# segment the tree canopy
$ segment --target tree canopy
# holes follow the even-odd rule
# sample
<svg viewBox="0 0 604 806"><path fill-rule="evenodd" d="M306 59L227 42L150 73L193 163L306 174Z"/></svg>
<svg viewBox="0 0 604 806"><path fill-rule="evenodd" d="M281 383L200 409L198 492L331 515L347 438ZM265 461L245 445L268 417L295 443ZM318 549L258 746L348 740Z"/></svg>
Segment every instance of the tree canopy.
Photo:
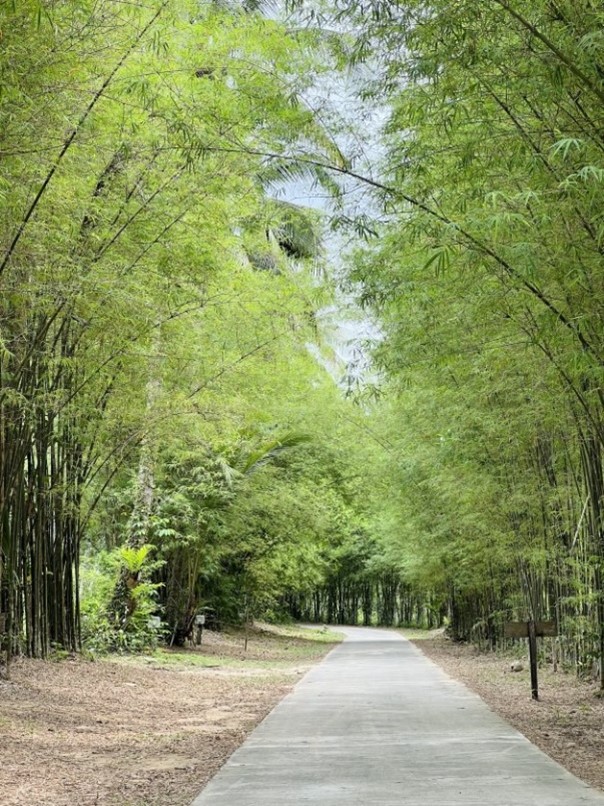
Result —
<svg viewBox="0 0 604 806"><path fill-rule="evenodd" d="M0 630L7 659L20 650L44 657L55 644L77 650L83 639L105 648L132 649L158 637L154 614L167 641L184 642L201 607L227 622L262 616L384 624L448 622L453 635L496 645L509 618L553 618L558 623L560 661L588 671L604 658L603 284L604 12L593 0L551 0L291 2L286 10L239 2L125 4L31 0L2 7L0 130ZM338 310L351 299L374 324L370 371L354 390L321 321L324 310ZM302 185L328 200L306 209L289 190ZM324 97L341 86L340 102Z"/></svg>

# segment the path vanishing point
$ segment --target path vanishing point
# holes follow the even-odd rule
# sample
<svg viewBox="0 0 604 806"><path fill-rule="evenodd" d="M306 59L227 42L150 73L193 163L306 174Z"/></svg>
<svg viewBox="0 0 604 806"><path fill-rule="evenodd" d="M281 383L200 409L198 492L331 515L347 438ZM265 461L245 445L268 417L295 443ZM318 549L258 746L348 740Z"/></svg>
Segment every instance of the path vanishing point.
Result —
<svg viewBox="0 0 604 806"><path fill-rule="evenodd" d="M462 684L455 682L396 632L358 628L340 628L347 640L331 652L324 661L310 671L257 728L205 788L193 806L393 806L604 806L604 795L591 788L558 765L494 713Z"/></svg>

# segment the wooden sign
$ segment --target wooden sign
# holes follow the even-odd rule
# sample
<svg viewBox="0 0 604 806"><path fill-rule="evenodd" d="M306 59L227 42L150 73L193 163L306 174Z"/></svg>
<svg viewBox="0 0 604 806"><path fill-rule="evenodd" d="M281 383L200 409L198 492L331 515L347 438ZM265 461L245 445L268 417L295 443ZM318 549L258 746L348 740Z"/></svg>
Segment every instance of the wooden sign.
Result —
<svg viewBox="0 0 604 806"><path fill-rule="evenodd" d="M504 637L509 638L529 638L529 652L531 679L531 689L532 699L538 700L537 651L537 637L553 637L557 635L556 624L554 621L537 622L531 620L526 622L510 622L504 623Z"/></svg>
<svg viewBox="0 0 604 806"><path fill-rule="evenodd" d="M529 638L529 622L506 622L504 625L504 637L509 638ZM553 637L557 636L556 621L538 621L533 624L535 624L535 631L536 637Z"/></svg>

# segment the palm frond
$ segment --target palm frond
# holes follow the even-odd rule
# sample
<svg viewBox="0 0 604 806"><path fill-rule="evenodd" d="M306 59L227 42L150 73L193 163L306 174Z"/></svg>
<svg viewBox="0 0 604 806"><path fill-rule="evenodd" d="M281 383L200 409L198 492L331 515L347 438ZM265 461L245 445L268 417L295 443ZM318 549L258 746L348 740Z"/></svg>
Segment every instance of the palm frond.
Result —
<svg viewBox="0 0 604 806"><path fill-rule="evenodd" d="M312 440L309 435L299 432L287 432L263 444L257 446L252 450L244 454L240 458L241 464L238 468L243 475L250 475L279 455L285 451L290 450L303 444L307 443Z"/></svg>
<svg viewBox="0 0 604 806"><path fill-rule="evenodd" d="M276 201L274 205L278 220L271 230L282 251L290 257L298 259L310 259L317 258L320 252L321 242L321 237L319 216L312 210L290 202L282 201Z"/></svg>
<svg viewBox="0 0 604 806"><path fill-rule="evenodd" d="M247 252L248 259L253 268L259 271L266 271L276 276L278 276L282 274L277 257L271 252L256 252Z"/></svg>
<svg viewBox="0 0 604 806"><path fill-rule="evenodd" d="M258 174L258 178L263 186L272 186L277 184L300 181L310 181L312 182L317 180L317 170L315 166L302 161L291 159L275 157L271 157L265 163Z"/></svg>

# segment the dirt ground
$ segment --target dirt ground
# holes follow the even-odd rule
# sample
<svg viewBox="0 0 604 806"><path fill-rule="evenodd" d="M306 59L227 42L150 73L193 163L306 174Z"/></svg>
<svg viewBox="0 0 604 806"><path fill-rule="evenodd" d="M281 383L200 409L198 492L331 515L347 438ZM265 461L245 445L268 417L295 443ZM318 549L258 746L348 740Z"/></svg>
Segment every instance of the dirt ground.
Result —
<svg viewBox="0 0 604 806"><path fill-rule="evenodd" d="M578 777L595 787L604 790L604 700L598 697L598 685L578 680L573 675L552 671L551 667L539 668L539 687L540 701L531 700L530 674L527 660L522 660L523 672L511 672L511 665L515 658L491 653L481 655L472 646L455 644L443 636L427 639L415 634L404 632L424 654L440 666L452 677L464 683L481 697L492 710L496 712L550 756Z"/></svg>
<svg viewBox="0 0 604 806"><path fill-rule="evenodd" d="M75 659L52 662L25 660L14 663L11 681L0 680L0 801L7 806L187 806L233 751L310 666L329 652L336 637L331 632L265 629L252 631L247 654L243 650L243 636L206 633L201 650L161 651L147 657L129 657L90 661ZM510 672L511 657L478 653L472 647L454 644L441 636L426 639L426 633L404 631L430 659L481 696L487 704L558 762L590 784L604 790L604 700L597 697L597 686L547 668L540 669L540 702L531 701L528 663L522 672Z"/></svg>
<svg viewBox="0 0 604 806"><path fill-rule="evenodd" d="M315 632L310 635L291 630L277 633L253 631L247 653L243 652L243 636L205 633L202 650L164 651L145 658L119 658L91 661L77 659L48 662L23 659L13 664L10 681L0 680L0 801L6 806L186 806L258 722L272 709L306 670L333 646L334 634Z"/></svg>

